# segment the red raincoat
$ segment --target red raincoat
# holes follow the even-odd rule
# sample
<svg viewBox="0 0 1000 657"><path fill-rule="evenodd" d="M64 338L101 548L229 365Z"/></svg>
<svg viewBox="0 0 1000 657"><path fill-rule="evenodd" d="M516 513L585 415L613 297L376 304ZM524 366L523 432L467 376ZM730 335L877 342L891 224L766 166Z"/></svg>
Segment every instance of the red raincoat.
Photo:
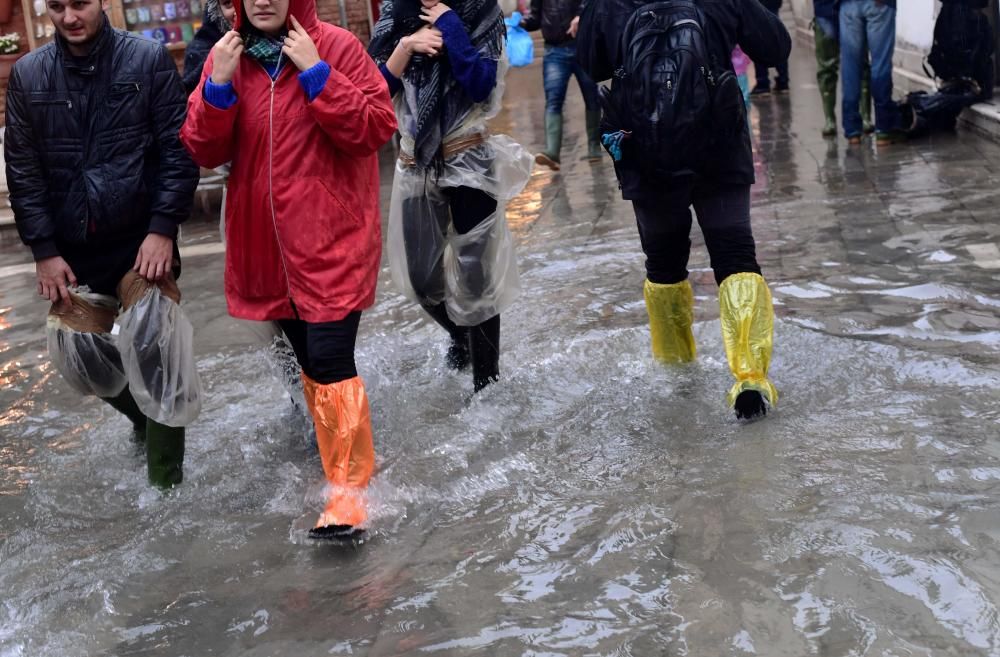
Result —
<svg viewBox="0 0 1000 657"><path fill-rule="evenodd" d="M385 80L359 41L348 31L319 21L314 0L290 0L290 10L316 44L320 57L333 68L322 92L310 103L297 78L299 70L286 59L274 84L261 64L244 53L232 80L239 101L224 111L205 103L202 86L214 67L212 54L206 62L200 86L190 97L187 117L180 136L196 163L210 169L231 161L226 210L226 247L225 292L231 316L260 321L298 317L308 322L335 321L373 304L381 251L377 150L392 136L397 124Z"/></svg>

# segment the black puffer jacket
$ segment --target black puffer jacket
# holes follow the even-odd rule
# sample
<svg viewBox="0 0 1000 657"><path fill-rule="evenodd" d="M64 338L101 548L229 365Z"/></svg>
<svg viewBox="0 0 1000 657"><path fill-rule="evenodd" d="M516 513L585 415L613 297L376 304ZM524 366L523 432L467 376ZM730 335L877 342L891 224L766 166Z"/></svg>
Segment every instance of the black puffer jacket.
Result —
<svg viewBox="0 0 1000 657"><path fill-rule="evenodd" d="M546 44L558 46L567 45L575 40L567 34L571 22L581 11L582 0L532 0L529 15L524 18L521 26L530 32L541 28L542 34Z"/></svg>
<svg viewBox="0 0 1000 657"><path fill-rule="evenodd" d="M756 62L772 67L788 58L792 40L780 19L755 0L698 0L697 4L705 15L708 46L715 60L731 68L731 54L736 44ZM581 19L577 48L577 60L596 82L609 79L618 66L618 44L626 23L634 9L646 4L643 0L590 0ZM704 181L734 184L752 184L755 180L749 127L745 126L727 147L719 149L699 173ZM640 176L637 163L625 159L615 165L625 199L647 198L664 193L665 181L647 180Z"/></svg>
<svg viewBox="0 0 1000 657"><path fill-rule="evenodd" d="M35 260L58 255L60 244L73 245L154 232L176 238L177 226L189 216L200 172L181 144L178 135L186 113L186 96L174 62L164 47L150 40L111 28L106 18L104 27L88 57L74 58L59 38L17 61L8 86L4 149L10 198L20 236L32 248Z"/></svg>

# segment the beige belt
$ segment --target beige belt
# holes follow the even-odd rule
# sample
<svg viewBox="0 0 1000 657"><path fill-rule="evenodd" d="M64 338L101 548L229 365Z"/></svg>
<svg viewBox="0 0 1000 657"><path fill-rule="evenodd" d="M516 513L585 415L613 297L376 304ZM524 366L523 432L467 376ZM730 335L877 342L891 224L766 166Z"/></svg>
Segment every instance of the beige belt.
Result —
<svg viewBox="0 0 1000 657"><path fill-rule="evenodd" d="M484 133L475 133L468 136L448 142L444 143L442 147L442 154L445 160L463 151L486 142L488 135ZM415 167L417 163L413 156L401 151L398 159L405 167Z"/></svg>

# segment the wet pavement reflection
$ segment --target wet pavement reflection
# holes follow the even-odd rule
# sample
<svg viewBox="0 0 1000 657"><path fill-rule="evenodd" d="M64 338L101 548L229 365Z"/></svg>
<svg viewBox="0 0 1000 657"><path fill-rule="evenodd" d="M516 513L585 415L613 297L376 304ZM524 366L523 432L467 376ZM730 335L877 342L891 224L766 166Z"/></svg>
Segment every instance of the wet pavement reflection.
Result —
<svg viewBox="0 0 1000 657"><path fill-rule="evenodd" d="M185 484L166 496L146 486L142 454L129 441L129 423L96 400L76 397L47 362L42 328L46 305L35 297L28 254L5 234L0 284L0 656L153 655L616 655L1000 655L1000 442L1000 147L967 132L884 148L821 139L820 106L807 47L797 44L792 60L793 94L755 100L752 119L759 178L752 200L759 259L774 292L777 317L773 379L783 394L780 407L763 421L738 425L723 404L728 380L717 320L717 290L699 234L690 263L697 304L699 361L686 369L665 369L652 362L642 294L643 261L629 205L621 201L609 162L586 163L581 99L571 88L563 171L537 171L508 213L520 250L523 297L503 320L502 381L470 401L471 378L444 369L445 336L393 289L383 269L377 304L363 319L357 362L369 388L379 457L370 542L353 550L308 543L304 532L319 507L322 476L306 417L290 402L257 328L225 315L216 226L196 222L185 229L184 303L195 329L206 404L189 432ZM541 71L538 64L508 74L507 108L494 126L535 150L543 144ZM383 199L387 208L391 159L383 161Z"/></svg>

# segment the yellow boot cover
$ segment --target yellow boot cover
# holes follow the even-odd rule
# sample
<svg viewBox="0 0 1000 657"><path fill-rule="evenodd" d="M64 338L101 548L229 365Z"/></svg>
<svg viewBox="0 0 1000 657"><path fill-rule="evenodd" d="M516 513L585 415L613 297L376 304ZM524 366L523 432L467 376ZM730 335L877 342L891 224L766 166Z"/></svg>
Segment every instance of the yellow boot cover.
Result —
<svg viewBox="0 0 1000 657"><path fill-rule="evenodd" d="M726 278L719 288L721 332L730 368L737 381L728 392L727 401L732 408L736 399L743 391L756 390L772 405L776 405L778 398L777 390L767 377L772 350L774 316L770 291L763 277L755 273L737 273Z"/></svg>
<svg viewBox="0 0 1000 657"><path fill-rule="evenodd" d="M325 507L316 524L316 528L334 525L349 525L355 527L363 523L367 518L365 489L374 470L375 458L368 400L362 380L358 377L330 384L318 384L303 373L302 378L306 401L315 424L318 446L326 478L332 489Z"/></svg>
<svg viewBox="0 0 1000 657"><path fill-rule="evenodd" d="M653 357L664 363L683 363L693 361L696 354L694 337L692 332L693 316L693 292L690 284L687 280L674 284L656 284L647 279L644 284L644 295L649 318Z"/></svg>

